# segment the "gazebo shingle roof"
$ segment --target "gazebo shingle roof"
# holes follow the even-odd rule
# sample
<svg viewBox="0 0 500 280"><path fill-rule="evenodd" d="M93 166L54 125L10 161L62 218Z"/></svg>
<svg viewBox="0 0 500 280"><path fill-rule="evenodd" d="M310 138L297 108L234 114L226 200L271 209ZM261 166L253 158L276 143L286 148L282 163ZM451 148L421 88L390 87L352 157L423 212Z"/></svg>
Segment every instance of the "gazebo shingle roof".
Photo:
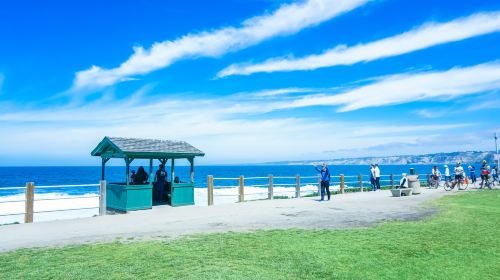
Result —
<svg viewBox="0 0 500 280"><path fill-rule="evenodd" d="M100 156L111 149L115 153L127 155L145 155L162 157L167 156L204 156L203 152L188 143L184 141L161 140L155 139L127 138L117 137L105 137L97 147L92 152L92 156Z"/></svg>

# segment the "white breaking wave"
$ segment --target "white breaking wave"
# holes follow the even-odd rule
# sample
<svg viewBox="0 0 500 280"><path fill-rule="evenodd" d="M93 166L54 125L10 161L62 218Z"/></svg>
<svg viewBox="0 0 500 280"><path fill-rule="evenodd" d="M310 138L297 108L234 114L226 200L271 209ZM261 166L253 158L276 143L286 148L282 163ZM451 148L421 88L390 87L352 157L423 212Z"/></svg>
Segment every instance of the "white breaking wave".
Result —
<svg viewBox="0 0 500 280"><path fill-rule="evenodd" d="M34 222L91 217L99 214L99 198L95 197L97 193L91 193L75 195L70 195L66 193L45 193L43 194L35 194L34 211ZM19 213L24 213L25 209L25 194L15 194L17 195L0 196L0 215ZM236 203L238 200L238 187L229 187L227 188L214 188L214 205ZM244 187L246 201L252 200L267 199L268 195L268 189L260 187ZM295 198L295 187L274 186L273 190L274 196ZM195 188L195 206L206 207L208 201L206 188ZM9 216L0 216L0 224L20 223L24 223L24 214ZM301 187L301 196L312 194L318 191L318 185L309 184ZM339 191L339 185L329 188L333 191ZM78 209L80 208L94 208L92 209L70 210L67 209ZM15 202L1 203L7 201L19 201L21 202ZM65 211L54 211L56 210L67 210Z"/></svg>

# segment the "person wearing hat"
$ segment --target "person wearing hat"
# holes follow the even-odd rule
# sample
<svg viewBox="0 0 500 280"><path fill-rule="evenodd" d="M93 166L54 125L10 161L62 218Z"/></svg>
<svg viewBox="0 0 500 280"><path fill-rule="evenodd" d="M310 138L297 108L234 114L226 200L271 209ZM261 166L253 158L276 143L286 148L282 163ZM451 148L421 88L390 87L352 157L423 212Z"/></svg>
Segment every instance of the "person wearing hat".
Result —
<svg viewBox="0 0 500 280"><path fill-rule="evenodd" d="M483 186L485 181L487 181L489 178L490 171L487 165L487 164L486 160L483 160L482 163L482 165L480 169L481 182L481 186Z"/></svg>
<svg viewBox="0 0 500 280"><path fill-rule="evenodd" d="M445 171L445 182L451 182L451 178L450 171L447 165L444 165Z"/></svg>

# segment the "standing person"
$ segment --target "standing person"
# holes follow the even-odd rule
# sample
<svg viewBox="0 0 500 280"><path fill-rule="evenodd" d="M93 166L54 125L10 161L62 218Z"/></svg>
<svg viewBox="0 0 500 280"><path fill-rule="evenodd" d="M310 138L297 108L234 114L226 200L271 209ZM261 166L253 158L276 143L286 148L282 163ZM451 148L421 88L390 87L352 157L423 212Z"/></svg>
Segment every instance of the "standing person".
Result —
<svg viewBox="0 0 500 280"><path fill-rule="evenodd" d="M330 196L331 196L329 188L330 180L330 173L326 165L326 163L324 163L323 162L322 167L320 170L318 167L314 166L317 171L321 174L321 201L325 200L324 199L325 189L326 191L328 200L330 200Z"/></svg>
<svg viewBox="0 0 500 280"><path fill-rule="evenodd" d="M375 164L374 171L374 175L375 179L376 189L380 191L380 174L381 174L378 164Z"/></svg>
<svg viewBox="0 0 500 280"><path fill-rule="evenodd" d="M486 160L483 160L482 162L482 166L480 168L481 186L482 188L484 185L485 181L487 181L490 173L486 164Z"/></svg>
<svg viewBox="0 0 500 280"><path fill-rule="evenodd" d="M498 182L498 168L496 165L492 168L491 172L493 179L493 184L495 184L495 182Z"/></svg>
<svg viewBox="0 0 500 280"><path fill-rule="evenodd" d="M155 176L154 180L156 189L155 188L154 196L154 200L158 202L162 202L163 201L164 191L168 182L168 176L166 171L165 170L165 165L161 164L155 175Z"/></svg>
<svg viewBox="0 0 500 280"><path fill-rule="evenodd" d="M476 182L475 167L473 166L469 166L468 168L470 177L473 184Z"/></svg>
<svg viewBox="0 0 500 280"><path fill-rule="evenodd" d="M464 175L465 173L463 167L461 166L461 162L457 162L455 169L454 167L454 171L455 179L454 177L455 183L465 180L464 179Z"/></svg>
<svg viewBox="0 0 500 280"><path fill-rule="evenodd" d="M374 172L374 165L372 164L370 164L370 180L372 188L372 191L375 191L376 189L375 179Z"/></svg>
<svg viewBox="0 0 500 280"><path fill-rule="evenodd" d="M450 171L447 165L444 165L445 171L445 182L447 182L447 183L451 181L451 178Z"/></svg>

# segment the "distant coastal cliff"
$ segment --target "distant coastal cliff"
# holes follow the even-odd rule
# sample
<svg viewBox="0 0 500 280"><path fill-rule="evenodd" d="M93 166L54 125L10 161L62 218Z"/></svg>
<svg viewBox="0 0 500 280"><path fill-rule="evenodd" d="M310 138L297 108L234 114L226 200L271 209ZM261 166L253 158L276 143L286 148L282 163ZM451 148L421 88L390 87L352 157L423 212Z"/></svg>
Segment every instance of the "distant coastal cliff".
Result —
<svg viewBox="0 0 500 280"><path fill-rule="evenodd" d="M494 159L494 152L476 151L467 151L465 152L439 153L434 154L416 155L387 156L381 157L344 158L336 159L313 160L293 161L270 162L263 164L270 165L299 165L320 164L324 162L331 165L367 165L373 163L388 165L405 164L452 164L458 161L466 163L478 163L486 159L490 164Z"/></svg>

